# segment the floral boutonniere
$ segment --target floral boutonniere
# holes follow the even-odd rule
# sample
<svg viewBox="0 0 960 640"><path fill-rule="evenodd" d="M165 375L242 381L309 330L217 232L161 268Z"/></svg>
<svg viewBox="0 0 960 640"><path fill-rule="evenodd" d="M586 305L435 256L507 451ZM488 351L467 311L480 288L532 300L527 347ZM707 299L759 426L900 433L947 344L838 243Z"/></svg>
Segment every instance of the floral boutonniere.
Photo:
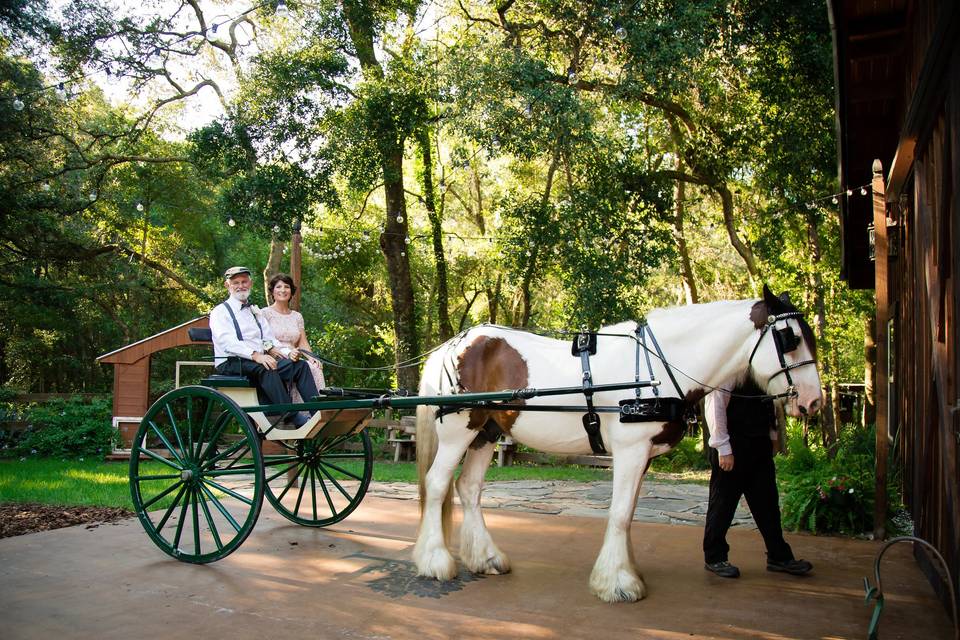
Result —
<svg viewBox="0 0 960 640"><path fill-rule="evenodd" d="M259 307L256 305L251 305L250 308L251 311L255 317L259 317L261 311Z"/></svg>

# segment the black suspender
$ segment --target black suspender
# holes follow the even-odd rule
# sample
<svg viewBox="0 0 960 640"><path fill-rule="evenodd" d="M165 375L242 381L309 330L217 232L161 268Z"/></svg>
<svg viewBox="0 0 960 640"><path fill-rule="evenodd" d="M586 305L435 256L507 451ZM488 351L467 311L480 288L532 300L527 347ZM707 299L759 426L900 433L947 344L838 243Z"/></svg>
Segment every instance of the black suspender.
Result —
<svg viewBox="0 0 960 640"><path fill-rule="evenodd" d="M235 314L230 305L226 301L221 305L226 308L231 318L234 325L238 341L243 342L244 339ZM261 343L263 340L263 333L262 328L255 314L253 316L260 332Z"/></svg>

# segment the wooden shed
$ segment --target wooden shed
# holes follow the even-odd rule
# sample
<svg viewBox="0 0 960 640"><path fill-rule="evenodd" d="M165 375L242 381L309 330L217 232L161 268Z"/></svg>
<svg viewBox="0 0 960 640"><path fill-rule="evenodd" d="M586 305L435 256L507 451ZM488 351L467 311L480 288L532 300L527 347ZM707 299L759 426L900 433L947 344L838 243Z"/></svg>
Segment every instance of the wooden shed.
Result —
<svg viewBox="0 0 960 640"><path fill-rule="evenodd" d="M194 344L187 333L190 328L209 328L208 316L203 316L182 324L98 357L96 362L114 365L113 404L113 425L119 430L124 443L128 447L137 428L150 403L150 364L152 354L166 349Z"/></svg>
<svg viewBox="0 0 960 640"><path fill-rule="evenodd" d="M877 371L875 385L877 424L877 481L880 488L887 481L887 455L900 464L905 501L913 517L914 534L930 542L946 557L956 588L960 570L960 399L958 349L960 334L960 215L956 201L960 190L960 3L955 0L827 0L834 35L839 171L842 189L857 189L866 182L872 185L873 198L846 198L841 205L843 276L852 288L875 288ZM948 595L926 552L915 544L915 556L946 604ZM878 532L882 537L886 503L878 491Z"/></svg>

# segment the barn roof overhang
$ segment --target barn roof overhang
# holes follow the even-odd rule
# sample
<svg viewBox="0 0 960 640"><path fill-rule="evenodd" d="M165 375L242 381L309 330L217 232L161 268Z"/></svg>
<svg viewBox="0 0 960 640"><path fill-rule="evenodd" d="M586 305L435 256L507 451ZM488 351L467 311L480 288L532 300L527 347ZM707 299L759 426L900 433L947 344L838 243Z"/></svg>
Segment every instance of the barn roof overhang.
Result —
<svg viewBox="0 0 960 640"><path fill-rule="evenodd" d="M833 36L836 97L836 121L838 156L838 175L842 191L854 190L854 196L840 199L841 251L841 277L854 289L872 288L874 284L874 266L870 259L868 228L873 219L871 198L860 197L857 191L871 182L873 162L879 158L886 172L897 150L903 121L905 32L907 16L907 0L884 0L858 1L828 0L827 4Z"/></svg>
<svg viewBox="0 0 960 640"><path fill-rule="evenodd" d="M107 364L130 364L154 353L171 347L187 345L192 343L186 332L191 328L209 326L209 316L202 316L156 334L97 357L96 362Z"/></svg>

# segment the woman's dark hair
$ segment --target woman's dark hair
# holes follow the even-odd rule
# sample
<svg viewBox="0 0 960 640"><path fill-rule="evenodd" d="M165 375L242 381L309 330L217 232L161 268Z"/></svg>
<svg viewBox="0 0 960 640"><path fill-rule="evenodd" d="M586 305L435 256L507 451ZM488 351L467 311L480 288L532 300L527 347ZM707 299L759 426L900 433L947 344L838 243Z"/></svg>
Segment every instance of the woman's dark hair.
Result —
<svg viewBox="0 0 960 640"><path fill-rule="evenodd" d="M272 301L274 299L273 292L276 285L280 282L284 282L291 288L291 296L296 295L297 288L291 276L282 273L278 273L269 280L268 287L268 293Z"/></svg>

